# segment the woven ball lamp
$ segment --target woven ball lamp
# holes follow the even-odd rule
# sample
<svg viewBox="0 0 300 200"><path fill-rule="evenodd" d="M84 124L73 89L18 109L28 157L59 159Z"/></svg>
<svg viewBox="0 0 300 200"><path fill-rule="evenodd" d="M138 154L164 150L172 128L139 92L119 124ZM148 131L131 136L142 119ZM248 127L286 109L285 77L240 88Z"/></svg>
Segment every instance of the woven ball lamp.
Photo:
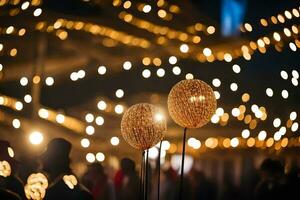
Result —
<svg viewBox="0 0 300 200"><path fill-rule="evenodd" d="M208 123L215 112L217 105L216 99L214 93L212 89L209 85L202 81L197 79L190 79L188 80L183 80L177 83L171 90L168 96L168 107L169 113L174 122L184 128L183 141L182 139L183 146L182 153L181 172L180 179L179 198L180 200L184 199L183 196L183 182L184 164L185 150L186 132L188 128L199 128L203 126Z"/></svg>
<svg viewBox="0 0 300 200"><path fill-rule="evenodd" d="M132 106L125 112L122 118L121 123L121 133L126 142L135 148L142 151L148 149L152 147L162 140L164 136L164 132L166 132L167 128L165 119L158 108L150 104L146 103L141 103Z"/></svg>
<svg viewBox="0 0 300 200"><path fill-rule="evenodd" d="M211 87L203 81L195 79L185 80L181 81L174 86L171 90L168 96L168 107L169 113L174 122L181 126L185 128L199 128L203 126L209 122L212 116L215 112L217 105L216 99L213 91Z"/></svg>

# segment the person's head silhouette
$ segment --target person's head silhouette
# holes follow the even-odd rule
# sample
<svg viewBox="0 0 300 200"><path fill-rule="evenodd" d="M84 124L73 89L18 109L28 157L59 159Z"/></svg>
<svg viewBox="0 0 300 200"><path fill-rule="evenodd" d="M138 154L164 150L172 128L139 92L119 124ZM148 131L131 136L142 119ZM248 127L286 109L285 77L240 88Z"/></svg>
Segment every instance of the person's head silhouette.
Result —
<svg viewBox="0 0 300 200"><path fill-rule="evenodd" d="M62 138L57 138L53 139L48 143L46 151L41 155L41 159L43 166L43 170L47 173L48 173L51 178L53 178L58 175L62 173L66 173L70 172L70 160L69 155L72 147L71 143L66 140Z"/></svg>
<svg viewBox="0 0 300 200"><path fill-rule="evenodd" d="M280 161L276 159L266 158L262 163L260 168L264 178L270 179L278 177L284 174L284 169Z"/></svg>
<svg viewBox="0 0 300 200"><path fill-rule="evenodd" d="M135 172L135 165L134 161L128 158L123 158L121 161L121 168L125 175L126 174L130 174Z"/></svg>

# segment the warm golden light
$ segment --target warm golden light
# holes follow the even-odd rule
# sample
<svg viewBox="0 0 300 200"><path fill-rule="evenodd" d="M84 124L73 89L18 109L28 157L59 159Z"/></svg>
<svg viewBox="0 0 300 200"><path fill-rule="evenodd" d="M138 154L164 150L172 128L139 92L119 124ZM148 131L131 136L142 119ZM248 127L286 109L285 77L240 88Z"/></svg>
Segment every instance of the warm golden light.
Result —
<svg viewBox="0 0 300 200"><path fill-rule="evenodd" d="M78 182L75 176L73 175L64 175L63 178L64 183L71 189L75 189L74 188L78 183Z"/></svg>
<svg viewBox="0 0 300 200"><path fill-rule="evenodd" d="M251 137L247 140L247 146L249 147L253 147L255 144L255 139Z"/></svg>
<svg viewBox="0 0 300 200"><path fill-rule="evenodd" d="M42 133L38 131L36 131L32 132L29 136L29 139L30 143L34 145L38 145L42 143L44 138Z"/></svg>
<svg viewBox="0 0 300 200"><path fill-rule="evenodd" d="M121 125L121 133L126 142L136 149L143 150L150 148L157 144L163 137L166 130L167 130L166 121L162 115L157 113L161 113L158 108L150 104L146 103L140 103L142 104L137 104L129 108L124 114L122 118Z"/></svg>
<svg viewBox="0 0 300 200"><path fill-rule="evenodd" d="M186 44L182 44L180 47L180 51L183 53L187 53L189 50L189 46Z"/></svg>
<svg viewBox="0 0 300 200"><path fill-rule="evenodd" d="M81 146L84 148L86 148L90 146L90 142L87 138L83 138L81 141Z"/></svg>
<svg viewBox="0 0 300 200"><path fill-rule="evenodd" d="M10 164L6 161L0 161L0 176L5 177L7 177L11 175L11 168Z"/></svg>
<svg viewBox="0 0 300 200"><path fill-rule="evenodd" d="M120 141L119 138L114 136L114 138L113 136L110 140L110 143L114 146L120 145L119 144Z"/></svg>
<svg viewBox="0 0 300 200"><path fill-rule="evenodd" d="M96 158L94 154L92 153L88 153L87 152L86 157L87 162L91 163L95 162Z"/></svg>
<svg viewBox="0 0 300 200"><path fill-rule="evenodd" d="M168 96L168 109L171 116L174 121L178 124L183 127L192 128L197 128L201 127L210 121L212 116L215 112L217 103L213 91L209 85L202 81L195 79L190 80L185 80L181 81L174 86L171 90Z"/></svg>
<svg viewBox="0 0 300 200"><path fill-rule="evenodd" d="M275 40L279 42L281 39L281 37L279 33L275 32L273 34L274 41Z"/></svg>
<svg viewBox="0 0 300 200"><path fill-rule="evenodd" d="M250 99L250 95L248 93L244 93L242 96L242 101L244 102L248 102Z"/></svg>
<svg viewBox="0 0 300 200"><path fill-rule="evenodd" d="M41 173L35 173L37 174L32 174L28 177L27 182L27 183L24 188L25 194L27 199L38 200L40 200L44 198L46 193L46 189L48 188L48 181L45 175Z"/></svg>
<svg viewBox="0 0 300 200"><path fill-rule="evenodd" d="M213 26L209 26L207 29L207 33L210 34L214 34L215 32L215 27Z"/></svg>

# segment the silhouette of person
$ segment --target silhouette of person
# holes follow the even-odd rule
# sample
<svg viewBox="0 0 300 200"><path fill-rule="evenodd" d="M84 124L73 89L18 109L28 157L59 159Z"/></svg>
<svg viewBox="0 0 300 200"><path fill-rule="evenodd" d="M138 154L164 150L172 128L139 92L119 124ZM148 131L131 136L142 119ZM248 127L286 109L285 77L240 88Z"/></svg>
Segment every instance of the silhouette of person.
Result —
<svg viewBox="0 0 300 200"><path fill-rule="evenodd" d="M121 185L120 189L117 194L117 199L120 200L138 200L139 196L139 178L136 171L135 166L135 164L133 160L126 158L125 158L121 160L121 167L122 173Z"/></svg>
<svg viewBox="0 0 300 200"><path fill-rule="evenodd" d="M289 199L297 199L297 196L299 199L298 193L299 193L298 189L300 188L300 170L297 165L295 161L291 163L292 164L288 166L286 177L287 181L287 188L288 190L287 195L288 193L291 198Z"/></svg>
<svg viewBox="0 0 300 200"><path fill-rule="evenodd" d="M13 151L8 141L2 140L0 140L0 162L6 161L9 166L10 166L11 170L10 174L6 175L0 176L0 188L1 190L0 195L0 199L4 199L5 195L12 196L16 196L16 198L18 198L25 199L24 186L21 180L16 174L18 163L13 157L15 155L12 155Z"/></svg>
<svg viewBox="0 0 300 200"><path fill-rule="evenodd" d="M261 170L261 179L256 188L255 193L255 199L258 200L273 200L286 199L286 185L284 177L284 169L280 161L275 159L273 159L267 158L269 159L265 159L261 165L260 172Z"/></svg>
<svg viewBox="0 0 300 200"><path fill-rule="evenodd" d="M161 170L160 179L160 187L159 196L161 200L173 200L177 199L175 198L178 193L176 190L176 172L174 172L175 173L175 177L173 177L173 170L172 168L168 168L170 169L165 169ZM158 192L157 187L158 182L157 178L157 174L158 172L157 170L153 177L154 178L152 186L151 197L150 199L152 200L157 199Z"/></svg>
<svg viewBox="0 0 300 200"><path fill-rule="evenodd" d="M204 172L194 169L190 172L190 175L191 183L193 190L193 199L198 200L216 200L217 198L217 189L214 183L207 178L204 173Z"/></svg>
<svg viewBox="0 0 300 200"><path fill-rule="evenodd" d="M73 174L72 176L72 171L70 168L70 160L69 155L72 147L71 143L66 140L62 138L55 138L48 143L46 151L41 155L41 159L44 171L48 176L49 187L47 188L46 193L44 200L68 199L77 200L87 200L92 199L92 197L88 190L81 185L77 183L77 180ZM74 181L67 181L68 177L72 177Z"/></svg>
<svg viewBox="0 0 300 200"><path fill-rule="evenodd" d="M104 171L104 167L99 163L94 163L90 165L89 165L87 170L83 176L82 178L82 182L91 192L94 199L95 200L115 200L115 192L113 184L109 179Z"/></svg>

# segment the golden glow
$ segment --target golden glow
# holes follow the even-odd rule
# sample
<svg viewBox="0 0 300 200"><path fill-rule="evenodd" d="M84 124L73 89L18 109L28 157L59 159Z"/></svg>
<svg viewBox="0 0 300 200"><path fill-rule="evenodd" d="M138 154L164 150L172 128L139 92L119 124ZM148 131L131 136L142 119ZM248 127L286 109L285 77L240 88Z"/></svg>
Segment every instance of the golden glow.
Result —
<svg viewBox="0 0 300 200"><path fill-rule="evenodd" d="M105 101L101 100L100 100L97 105L98 109L101 110L105 110L107 107L107 105Z"/></svg>
<svg viewBox="0 0 300 200"><path fill-rule="evenodd" d="M148 57L144 57L142 61L142 63L146 66L150 65L151 63L151 59Z"/></svg>
<svg viewBox="0 0 300 200"><path fill-rule="evenodd" d="M7 177L11 175L11 168L10 164L6 161L0 161L0 176L5 177Z"/></svg>
<svg viewBox="0 0 300 200"><path fill-rule="evenodd" d="M39 77L41 76L35 75L33 78L33 83L36 84L40 83L41 78Z"/></svg>
<svg viewBox="0 0 300 200"><path fill-rule="evenodd" d="M266 19L261 19L260 22L262 25L266 27L267 25L268 27L268 23Z"/></svg>
<svg viewBox="0 0 300 200"><path fill-rule="evenodd" d="M19 119L13 119L12 123L13 127L17 129L21 127L21 123Z"/></svg>
<svg viewBox="0 0 300 200"><path fill-rule="evenodd" d="M249 147L253 147L255 144L255 139L252 137L250 137L247 141L247 146Z"/></svg>
<svg viewBox="0 0 300 200"><path fill-rule="evenodd" d="M260 131L258 135L258 140L260 141L264 141L266 139L267 135L266 131L262 130L264 131Z"/></svg>
<svg viewBox="0 0 300 200"><path fill-rule="evenodd" d="M38 8L34 10L33 15L36 17L40 16L42 13L42 9L40 8Z"/></svg>
<svg viewBox="0 0 300 200"><path fill-rule="evenodd" d="M244 93L242 96L242 101L244 102L248 102L250 99L250 95L248 93Z"/></svg>
<svg viewBox="0 0 300 200"><path fill-rule="evenodd" d="M124 111L124 107L121 105L119 104L115 106L115 112L118 114L122 114Z"/></svg>
<svg viewBox="0 0 300 200"><path fill-rule="evenodd" d="M277 18L280 23L284 23L285 21L284 16L280 14L279 15L278 13Z"/></svg>
<svg viewBox="0 0 300 200"><path fill-rule="evenodd" d="M117 98L122 98L124 95L124 91L121 89L117 89L119 90L116 90L115 94Z"/></svg>
<svg viewBox="0 0 300 200"><path fill-rule="evenodd" d="M281 147L283 148L287 147L288 143L288 138L283 138L281 141Z"/></svg>
<svg viewBox="0 0 300 200"><path fill-rule="evenodd" d="M210 34L214 34L215 32L215 27L213 26L209 26L207 29L207 33Z"/></svg>
<svg viewBox="0 0 300 200"><path fill-rule="evenodd" d="M189 80L194 79L194 78L193 74L189 73L187 73L185 77L188 81Z"/></svg>
<svg viewBox="0 0 300 200"><path fill-rule="evenodd" d="M246 138L244 139L249 138L250 134L250 131L248 129L244 129L241 134L243 138Z"/></svg>
<svg viewBox="0 0 300 200"><path fill-rule="evenodd" d="M74 189L74 185L75 187L78 183L78 182L75 176L73 175L64 175L63 178L64 183L71 189Z"/></svg>
<svg viewBox="0 0 300 200"><path fill-rule="evenodd" d="M299 32L298 28L294 25L293 24L292 29L293 33L298 34Z"/></svg>
<svg viewBox="0 0 300 200"><path fill-rule="evenodd" d="M165 18L167 15L166 11L162 9L161 8L158 12L158 16L161 18Z"/></svg>
<svg viewBox="0 0 300 200"><path fill-rule="evenodd" d="M8 147L7 150L8 151L8 155L12 158L13 158L15 154L14 153L13 149L10 147Z"/></svg>
<svg viewBox="0 0 300 200"><path fill-rule="evenodd" d="M113 146L115 146L119 145L120 140L119 139L119 138L114 136L114 137L111 138L110 141Z"/></svg>
<svg viewBox="0 0 300 200"><path fill-rule="evenodd" d="M229 148L231 145L230 144L231 140L229 138L225 138L223 141L223 145L225 148Z"/></svg>
<svg viewBox="0 0 300 200"><path fill-rule="evenodd" d="M63 40L67 39L68 35L69 34L65 31L59 30L56 32L56 35L62 40Z"/></svg>
<svg viewBox="0 0 300 200"><path fill-rule="evenodd" d="M257 48L257 46L255 42L251 41L250 43L250 47L252 50L256 50Z"/></svg>
<svg viewBox="0 0 300 200"><path fill-rule="evenodd" d="M61 114L58 114L56 117L56 121L61 124L64 123L65 119L65 116Z"/></svg>
<svg viewBox="0 0 300 200"><path fill-rule="evenodd" d="M38 114L41 118L45 119L49 117L49 112L45 109L41 108L40 110L39 108Z"/></svg>
<svg viewBox="0 0 300 200"><path fill-rule="evenodd" d="M139 38L132 35L127 34L124 32L118 31L109 27L91 23L88 23L80 21L73 21L65 19L58 19L57 21L52 24L47 25L46 22L41 22L36 25L36 29L40 30L41 31L46 31L51 32L56 31L53 26L56 24L56 27L60 27L58 26L61 25L60 28L65 28L69 30L73 30L82 31L90 33L94 35L98 35L107 37L112 40L118 42L122 43L129 46L134 46L143 48L147 48L150 47L150 42L147 40L143 38ZM133 16L132 15L125 12L121 12L119 15L120 18L124 20L126 19L127 22L131 22L133 20ZM66 39L67 37L67 32L62 30L58 30L57 35L61 39Z"/></svg>
<svg viewBox="0 0 300 200"><path fill-rule="evenodd" d="M235 148L236 147L239 145L239 139L235 137L236 138L232 138L230 141L230 143L231 147Z"/></svg>
<svg viewBox="0 0 300 200"><path fill-rule="evenodd" d="M218 139L211 137L209 139L208 137L205 141L205 146L209 148L213 148L212 149L217 147L218 145Z"/></svg>
<svg viewBox="0 0 300 200"><path fill-rule="evenodd" d="M90 142L87 138L83 138L81 141L81 146L84 148L86 148L90 146Z"/></svg>
<svg viewBox="0 0 300 200"><path fill-rule="evenodd" d="M278 22L276 17L274 15L273 17L272 15L271 20L273 24L277 24Z"/></svg>
<svg viewBox="0 0 300 200"><path fill-rule="evenodd" d="M203 54L207 57L212 55L212 52L210 48L204 48L203 50Z"/></svg>
<svg viewBox="0 0 300 200"><path fill-rule="evenodd" d="M162 63L161 59L159 58L154 58L153 60L153 64L156 66L160 66Z"/></svg>
<svg viewBox="0 0 300 200"><path fill-rule="evenodd" d="M252 129L252 130L256 128L257 124L257 120L256 119L252 119L249 125L249 128Z"/></svg>
<svg viewBox="0 0 300 200"><path fill-rule="evenodd" d="M266 140L266 145L267 147L271 147L274 143L274 139L272 138L268 138L267 142Z"/></svg>
<svg viewBox="0 0 300 200"><path fill-rule="evenodd" d="M25 194L27 199L38 200L43 199L45 196L46 190L48 187L48 182L47 178L44 174L40 173L35 173L37 174L31 174L27 179L27 183L24 188Z"/></svg>
<svg viewBox="0 0 300 200"><path fill-rule="evenodd" d="M299 16L299 11L297 9L293 9L292 12L294 16L298 18Z"/></svg>
<svg viewBox="0 0 300 200"><path fill-rule="evenodd" d="M149 13L151 10L151 6L147 4L145 6L144 4L143 11L145 13Z"/></svg>
<svg viewBox="0 0 300 200"><path fill-rule="evenodd" d="M192 137L193 138L189 138L187 142L188 145L194 149L199 149L201 146L201 142L198 140Z"/></svg>
<svg viewBox="0 0 300 200"><path fill-rule="evenodd" d="M93 135L95 132L95 128L92 126L90 125L86 127L86 134L91 135Z"/></svg>
<svg viewBox="0 0 300 200"><path fill-rule="evenodd" d="M227 53L225 53L224 56L224 60L227 62L231 62L232 61L232 57L231 54Z"/></svg>
<svg viewBox="0 0 300 200"><path fill-rule="evenodd" d="M18 49L14 48L10 50L10 56L14 57L15 56L17 55L17 50Z"/></svg>
<svg viewBox="0 0 300 200"><path fill-rule="evenodd" d="M165 74L165 70L163 68L159 68L157 71L157 76L159 77L163 77Z"/></svg>
<svg viewBox="0 0 300 200"><path fill-rule="evenodd" d="M105 74L107 70L105 66L99 66L98 69L98 74L103 75ZM123 68L126 70L129 68L130 69L128 64L126 62L123 64Z"/></svg>
<svg viewBox="0 0 300 200"><path fill-rule="evenodd" d="M189 50L189 46L186 44L182 44L180 47L180 51L183 53L187 53Z"/></svg>
<svg viewBox="0 0 300 200"><path fill-rule="evenodd" d="M253 32L251 31L253 30L251 24L247 23L244 24L245 29L249 32Z"/></svg>
<svg viewBox="0 0 300 200"><path fill-rule="evenodd" d="M275 32L274 31L273 36L274 40L279 41L281 40L281 37L279 33Z"/></svg>
<svg viewBox="0 0 300 200"><path fill-rule="evenodd" d="M197 44L201 41L201 37L199 36L194 36L192 40L193 43Z"/></svg>
<svg viewBox="0 0 300 200"><path fill-rule="evenodd" d="M36 131L32 132L29 136L29 139L30 143L34 145L38 145L42 143L44 138L42 133L38 131Z"/></svg>
<svg viewBox="0 0 300 200"><path fill-rule="evenodd" d="M123 5L124 8L127 9L131 7L131 2L129 1L125 1Z"/></svg>
<svg viewBox="0 0 300 200"><path fill-rule="evenodd" d="M296 45L292 42L290 42L289 45L290 49L295 52L296 50L297 52L297 48Z"/></svg>
<svg viewBox="0 0 300 200"><path fill-rule="evenodd" d="M142 76L145 78L149 78L151 75L151 71L148 69L144 69L142 72Z"/></svg>
<svg viewBox="0 0 300 200"><path fill-rule="evenodd" d="M103 162L105 160L105 156L102 152L98 152L96 155L96 160L100 162Z"/></svg>
<svg viewBox="0 0 300 200"><path fill-rule="evenodd" d="M284 14L287 19L291 19L292 17L292 16L291 12L290 12L286 10L284 13Z"/></svg>
<svg viewBox="0 0 300 200"><path fill-rule="evenodd" d="M16 101L15 104L15 109L19 111L23 109L23 103L19 101Z"/></svg>
<svg viewBox="0 0 300 200"><path fill-rule="evenodd" d="M92 153L87 153L86 156L86 160L90 163L91 163L95 162L96 158L94 154Z"/></svg>

